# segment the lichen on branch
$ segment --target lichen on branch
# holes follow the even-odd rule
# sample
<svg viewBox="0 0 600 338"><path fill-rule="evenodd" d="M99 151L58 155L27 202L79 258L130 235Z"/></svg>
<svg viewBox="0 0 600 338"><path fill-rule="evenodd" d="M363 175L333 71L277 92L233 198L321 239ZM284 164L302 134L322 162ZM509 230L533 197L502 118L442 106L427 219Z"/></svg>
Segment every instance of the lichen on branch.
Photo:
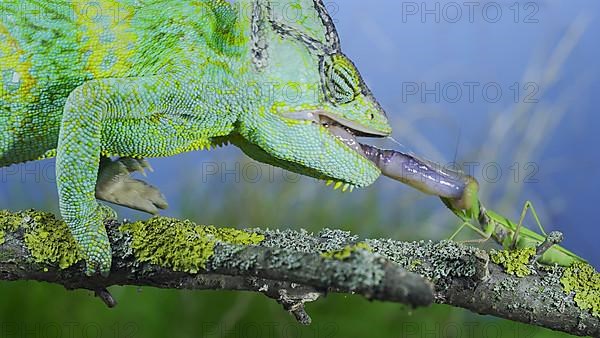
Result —
<svg viewBox="0 0 600 338"><path fill-rule="evenodd" d="M593 316L600 318L600 273L596 272L593 267L586 263L576 263L565 270L560 280L566 292L573 292L575 301L580 309L589 310Z"/></svg>
<svg viewBox="0 0 600 338"><path fill-rule="evenodd" d="M130 234L132 238L131 246L139 262L146 262L182 272L195 273L205 269L208 261L214 254L215 246L219 243L227 243L237 245L255 245L264 240L264 236L246 231L228 228L219 228L212 226L205 226L197 225L187 220L182 221L174 219L157 217L144 222L127 223L121 226L119 230Z"/></svg>
<svg viewBox="0 0 600 338"><path fill-rule="evenodd" d="M0 212L0 280L24 280L31 279L61 284L70 289L91 289L109 305L114 305L114 300L106 288L112 285L131 285L183 289L226 289L258 292L276 300L302 323L309 324L310 318L303 308L305 303L317 300L321 294L328 292L355 293L374 300L399 302L415 306L425 306L434 301L468 309L475 312L497 316L579 335L600 336L599 276L590 265L578 264L566 269L529 263L530 253L497 252L490 257L485 251L448 241L401 242L389 239L361 239L345 231L326 229L315 235L306 231L250 229L245 230L198 225L190 221L159 217L133 223L106 222L113 250L113 265L109 278L88 278L83 275L83 261L64 223L50 214L30 210L18 213Z"/></svg>

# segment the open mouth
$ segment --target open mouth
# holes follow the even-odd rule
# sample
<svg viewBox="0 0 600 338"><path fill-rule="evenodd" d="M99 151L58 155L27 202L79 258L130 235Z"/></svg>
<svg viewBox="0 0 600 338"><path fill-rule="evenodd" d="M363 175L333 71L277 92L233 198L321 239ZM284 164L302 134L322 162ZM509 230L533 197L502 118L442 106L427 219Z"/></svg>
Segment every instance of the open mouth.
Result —
<svg viewBox="0 0 600 338"><path fill-rule="evenodd" d="M322 111L304 111L287 114L286 117L298 120L310 121L325 128L334 136L348 147L367 159L372 160L365 152L372 148L371 146L358 142L357 137L368 137L379 138L388 137L387 133L382 133L378 131L370 129L366 127L353 122L336 117Z"/></svg>
<svg viewBox="0 0 600 338"><path fill-rule="evenodd" d="M326 113L318 111L304 111L287 114L288 118L304 121L309 121L326 129L335 137L347 146L371 162L386 176L409 185L427 194L438 196L449 200L452 206L458 209L465 210L470 209L472 205L472 194L477 193L478 185L474 178L459 171L444 167L431 161L420 159L413 155L393 150L384 150L358 142L357 137L384 137L388 135L352 122L344 120ZM328 180L328 185L335 183L334 189L341 188L345 191L354 187L350 183Z"/></svg>

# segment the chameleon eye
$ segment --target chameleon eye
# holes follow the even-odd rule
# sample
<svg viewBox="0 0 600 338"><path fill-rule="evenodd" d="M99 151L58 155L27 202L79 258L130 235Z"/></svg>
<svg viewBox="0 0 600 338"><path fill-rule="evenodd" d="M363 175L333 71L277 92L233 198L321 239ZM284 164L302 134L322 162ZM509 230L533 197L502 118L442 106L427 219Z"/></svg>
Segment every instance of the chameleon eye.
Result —
<svg viewBox="0 0 600 338"><path fill-rule="evenodd" d="M360 79L357 71L353 64L346 58L340 55L333 55L323 61L325 88L328 99L333 103L338 105L345 104L352 102L360 92Z"/></svg>

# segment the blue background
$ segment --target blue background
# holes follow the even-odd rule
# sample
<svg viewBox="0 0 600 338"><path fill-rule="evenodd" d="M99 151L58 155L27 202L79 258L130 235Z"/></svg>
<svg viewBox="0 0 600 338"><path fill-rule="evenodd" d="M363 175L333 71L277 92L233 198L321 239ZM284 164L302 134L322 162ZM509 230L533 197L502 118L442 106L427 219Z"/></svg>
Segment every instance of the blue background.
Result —
<svg viewBox="0 0 600 338"><path fill-rule="evenodd" d="M599 132L600 78L600 2L594 0L518 2L505 1L481 2L471 16L463 2L426 2L429 10L440 4L439 18L406 12L422 2L344 0L328 3L341 37L344 51L356 64L385 110L394 128L394 140L376 140L369 143L411 151L442 164L478 162L474 174L481 183L482 200L490 208L516 220L525 201L532 200L546 229L565 232L565 246L600 267L597 194L600 188ZM236 226L261 226L273 228L307 228L315 232L326 226L351 230L363 236L438 240L449 237L459 223L437 200L383 177L374 186L347 194L331 190L320 183L255 164L236 149L228 148L217 151L185 154L169 158L150 160L156 171L146 179L162 189L171 205L164 215L190 218L200 223ZM258 298L231 293L201 294L145 289L141 295L131 288L112 289L123 305L109 314L87 294L74 294L58 288L28 283L3 283L1 290L0 318L16 318L27 323L58 321L66 310L83 309L75 320L98 323L104 327L128 321L137 322L144 337L198 331L204 326L192 324L196 318L218 321L226 317L231 325L251 323L255 314L267 311L274 321L296 325L273 304ZM399 323L433 321L433 324L474 320L488 323L490 319L443 307L412 313L391 305L371 304L358 299L333 296L309 309L321 326L333 322L344 336L373 333L372 324L380 326L383 333L400 332ZM54 176L54 159L0 169L0 207L15 210L27 208L58 211ZM121 217L142 219L148 216L117 207ZM477 83L472 101L465 83ZM473 232L464 231L462 239L478 238ZM421 90L416 95L406 91L416 85ZM62 311L46 311L49 302ZM354 320L369 315L367 324ZM494 87L503 90L496 101ZM402 321L394 314L407 312ZM133 314L145 308L142 317ZM338 314L340 308L347 309L348 313ZM302 336L316 336L304 330ZM463 95L456 96L457 84ZM421 89L431 90L424 97ZM481 92L485 85L492 90ZM457 5L463 12L457 16Z"/></svg>
<svg viewBox="0 0 600 338"><path fill-rule="evenodd" d="M504 177L495 184L493 169L488 180L481 170L474 173L483 184L483 196L489 189L495 197L484 201L493 209L498 208L508 216L517 217L519 203L531 199L539 211L543 211L543 223L548 228L560 229L566 236L565 244L600 267L600 256L596 239L600 238L600 230L594 217L600 188L599 116L600 96L600 3L596 1L546 1L530 3L519 1L520 17L515 19L516 10L512 1L484 2L470 15L464 5L459 6L463 11L456 24L456 2L440 2L439 23L433 13L423 17L422 6L414 16L405 10L415 3L395 1L379 1L380 7L362 1L344 1L337 16L345 50L356 62L387 111L393 124L419 134L419 139L413 138L396 128L395 138L418 153L445 163L453 160L459 138L458 157L461 161L497 162L504 172ZM471 104L466 89L458 103L449 102L456 96L451 92L437 104L432 94L425 98L410 95L406 101L401 94L404 82L425 83L429 89L454 83L476 82L483 85L491 83L497 84L505 91L498 103L491 103L494 92L487 97L481 92L475 92L475 100ZM523 175L515 182L509 169L516 160L522 167L529 162L537 163L536 183L525 181ZM535 96L539 103L523 103L529 91L522 91L519 97L521 104L515 104L511 84L518 83L522 86L534 82L539 91ZM505 120L518 115L522 109L520 122L513 125L498 139L503 143L498 147L489 145L491 128L502 128ZM500 203L506 191L517 190L507 202ZM516 153L529 145L533 150L516 159ZM545 124L549 119L558 119L554 128ZM502 11L498 21L494 23L498 6ZM432 145L419 144L420 137L428 140ZM435 9L435 2L427 2L427 9ZM484 10L487 2L489 7L487 14Z"/></svg>

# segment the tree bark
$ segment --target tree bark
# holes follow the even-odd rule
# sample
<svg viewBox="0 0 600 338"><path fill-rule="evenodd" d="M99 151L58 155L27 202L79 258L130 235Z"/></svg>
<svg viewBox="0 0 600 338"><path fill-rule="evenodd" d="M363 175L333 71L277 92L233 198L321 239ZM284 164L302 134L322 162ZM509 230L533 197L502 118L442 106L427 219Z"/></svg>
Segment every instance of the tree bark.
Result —
<svg viewBox="0 0 600 338"><path fill-rule="evenodd" d="M83 276L83 261L61 270L56 264L38 263L28 248L26 227L14 227L15 219L30 217L25 213L13 213L10 226L2 223L7 217L0 217L0 265L0 281L34 280L60 284L69 289L92 289L109 307L117 304L106 288L115 285L129 285L179 289L211 289L248 291L261 293L276 300L301 323L309 324L311 320L304 308L305 303L314 301L327 292L359 294L369 299L403 303L415 307L428 305L433 302L465 308L475 312L558 330L576 335L600 337L600 319L577 307L573 295L565 293L560 282L562 267L534 269L529 277L518 277L508 274L499 266L491 262L485 251L448 241L401 242L388 239L360 239L346 231L325 229L316 235L301 231L285 231L254 229L247 230L265 237L258 245L237 245L218 242L204 270L197 273L178 272L168 267L140 261L131 247L132 233L119 230L120 223L108 221L107 226L113 250L113 266L108 278Z"/></svg>

